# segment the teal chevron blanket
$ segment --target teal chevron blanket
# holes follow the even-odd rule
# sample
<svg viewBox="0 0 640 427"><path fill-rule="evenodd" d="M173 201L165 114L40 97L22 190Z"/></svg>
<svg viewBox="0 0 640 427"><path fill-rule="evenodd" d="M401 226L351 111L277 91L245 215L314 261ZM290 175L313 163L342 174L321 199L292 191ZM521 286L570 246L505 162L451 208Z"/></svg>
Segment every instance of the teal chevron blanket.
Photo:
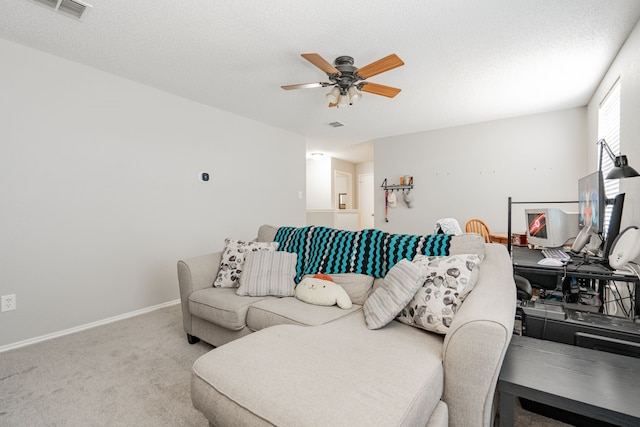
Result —
<svg viewBox="0 0 640 427"><path fill-rule="evenodd" d="M295 280L297 284L306 274L323 273L327 274L356 273L369 275L377 278L385 277L390 268L402 259L412 259L419 254L430 256L444 256L449 254L451 235L443 234L423 235L392 234L373 229L357 231L349 231L317 226L305 227L279 227L274 240L279 243L278 250L298 254Z"/></svg>

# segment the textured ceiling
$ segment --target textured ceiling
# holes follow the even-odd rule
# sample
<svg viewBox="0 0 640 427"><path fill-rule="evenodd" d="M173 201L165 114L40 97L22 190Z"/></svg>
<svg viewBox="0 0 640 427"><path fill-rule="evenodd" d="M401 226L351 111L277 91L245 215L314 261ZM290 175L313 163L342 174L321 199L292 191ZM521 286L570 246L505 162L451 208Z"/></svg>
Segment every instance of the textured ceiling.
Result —
<svg viewBox="0 0 640 427"><path fill-rule="evenodd" d="M640 17L640 0L407 0L396 2L386 0L316 1L284 0L261 1L199 0L169 2L144 0L87 0L93 7L80 22L26 0L0 0L0 37L231 112L306 136L308 151L324 151L353 162L373 160L367 142L372 139L585 105L624 41ZM300 53L318 53L330 62L340 55L354 56L357 68L395 52L406 65L374 77L370 81L403 89L395 99L365 93L361 102L346 108L327 108L324 88L283 91L280 85L326 81L326 75L302 58ZM328 123L342 121L346 126L334 129Z"/></svg>

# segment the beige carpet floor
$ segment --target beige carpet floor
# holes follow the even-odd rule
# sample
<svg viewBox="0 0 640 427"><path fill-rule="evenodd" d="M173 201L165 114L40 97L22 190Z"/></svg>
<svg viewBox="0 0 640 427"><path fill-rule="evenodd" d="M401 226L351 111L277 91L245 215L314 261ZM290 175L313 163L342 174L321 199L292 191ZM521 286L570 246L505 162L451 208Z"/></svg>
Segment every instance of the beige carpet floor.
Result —
<svg viewBox="0 0 640 427"><path fill-rule="evenodd" d="M189 390L191 366L199 356L211 350L212 346L202 343L190 346L183 331L179 304L131 318L6 352L0 354L0 426L208 426L208 422L191 404Z"/></svg>
<svg viewBox="0 0 640 427"><path fill-rule="evenodd" d="M207 427L209 422L190 404L190 369L194 361L213 347L203 343L189 345L183 330L179 304L135 317L6 352L0 354L0 426L190 426ZM516 426L531 426L552 427L566 425L518 408L516 415Z"/></svg>

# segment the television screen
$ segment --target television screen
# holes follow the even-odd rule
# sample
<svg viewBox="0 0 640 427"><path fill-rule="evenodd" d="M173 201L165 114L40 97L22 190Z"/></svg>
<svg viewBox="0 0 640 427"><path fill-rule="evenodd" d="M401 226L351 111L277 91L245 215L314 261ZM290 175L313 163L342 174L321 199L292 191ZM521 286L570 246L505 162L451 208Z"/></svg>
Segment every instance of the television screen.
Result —
<svg viewBox="0 0 640 427"><path fill-rule="evenodd" d="M603 233L604 208L606 203L604 191L604 181L600 172L596 172L580 179L578 183L579 201L579 217L578 224L580 229L590 224L594 233Z"/></svg>
<svg viewBox="0 0 640 427"><path fill-rule="evenodd" d="M528 213L528 226L529 236L538 238L543 239L547 239L547 222L545 212L539 213Z"/></svg>

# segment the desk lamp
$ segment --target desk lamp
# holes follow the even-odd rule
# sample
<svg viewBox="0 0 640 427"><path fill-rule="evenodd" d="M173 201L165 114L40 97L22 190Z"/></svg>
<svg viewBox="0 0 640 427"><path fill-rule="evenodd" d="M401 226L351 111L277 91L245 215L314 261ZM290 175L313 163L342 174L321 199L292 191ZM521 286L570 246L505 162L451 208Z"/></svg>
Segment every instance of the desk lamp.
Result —
<svg viewBox="0 0 640 427"><path fill-rule="evenodd" d="M606 179L620 179L639 176L640 175L635 169L628 165L627 155L621 155L615 156L605 139L603 138L596 143L600 146L599 163L598 170L602 172L602 167L603 151L605 151L610 158L614 165L611 171L607 174Z"/></svg>
<svg viewBox="0 0 640 427"><path fill-rule="evenodd" d="M604 138L597 142L600 147L598 170L602 174L602 166L603 154L605 151L615 165L604 179L621 179L640 176L640 175L635 169L628 165L628 161L626 156L621 154L617 156L614 154ZM620 194L614 199L605 199L605 204L610 205L614 205L614 211L611 217L618 217L617 221L611 220L616 224L610 224L609 232L611 234L613 226L613 235L607 238L612 239L618 236L621 216L622 203L624 200L624 194ZM585 228L579 234L571 250L577 253L586 245L593 233L590 227ZM609 254L611 241L603 241L600 249L604 247L605 253L605 259ZM615 211L618 210L617 216Z"/></svg>

